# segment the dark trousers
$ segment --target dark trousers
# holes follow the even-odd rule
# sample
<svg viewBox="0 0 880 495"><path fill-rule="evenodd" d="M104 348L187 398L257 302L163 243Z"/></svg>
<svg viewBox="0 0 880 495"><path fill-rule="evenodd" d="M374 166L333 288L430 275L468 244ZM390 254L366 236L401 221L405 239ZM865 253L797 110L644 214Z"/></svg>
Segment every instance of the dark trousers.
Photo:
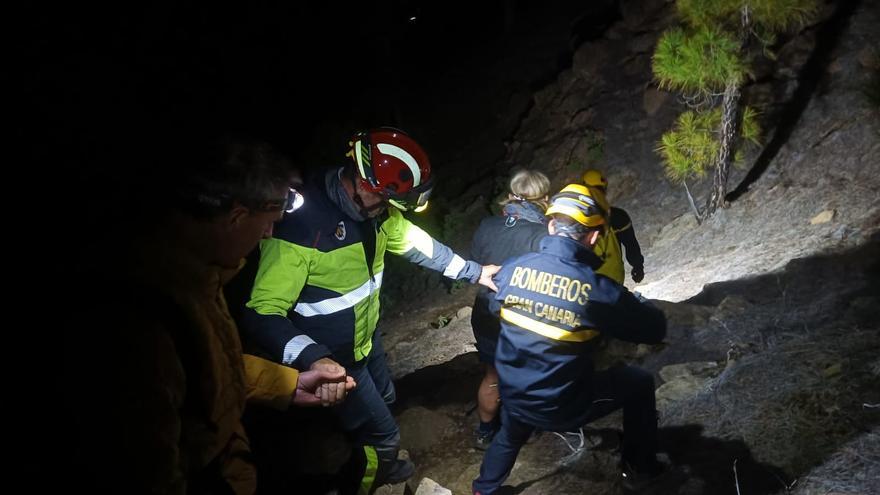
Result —
<svg viewBox="0 0 880 495"><path fill-rule="evenodd" d="M370 492L381 484L390 467L397 458L400 440L399 428L388 407L397 398L387 365L385 353L378 330L374 334L371 353L359 363L346 367L347 373L355 379L357 386L346 398L342 404L332 409L354 444L352 455L341 476L344 481L343 493Z"/></svg>
<svg viewBox="0 0 880 495"><path fill-rule="evenodd" d="M653 377L650 373L636 367L622 366L595 373L592 380L593 397L591 402L584 405L589 411L586 423L602 417L618 409L623 408L623 434L622 459L638 469L655 461L657 449L657 421ZM507 408L502 408L502 426L484 455L479 477L472 483L473 491L482 495L492 494L500 487L509 475L520 450L536 427L525 423L510 414Z"/></svg>
<svg viewBox="0 0 880 495"><path fill-rule="evenodd" d="M380 338L376 335L370 355L359 363L345 367L347 373L355 378L357 385L342 404L329 409L321 408L292 408L284 412L249 404L244 420L256 458L258 471L258 494L265 495L300 493L326 493L334 489L345 495L371 491L380 485L382 478L397 457L400 439L398 427L387 405L395 401L395 394Z"/></svg>

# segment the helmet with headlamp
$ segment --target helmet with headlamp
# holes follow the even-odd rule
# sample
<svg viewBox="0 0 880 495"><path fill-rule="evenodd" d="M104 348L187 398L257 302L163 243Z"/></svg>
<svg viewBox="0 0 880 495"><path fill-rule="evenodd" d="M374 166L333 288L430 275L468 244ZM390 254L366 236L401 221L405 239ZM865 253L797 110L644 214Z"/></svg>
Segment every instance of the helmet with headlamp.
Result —
<svg viewBox="0 0 880 495"><path fill-rule="evenodd" d="M564 215L589 228L602 226L606 224L606 212L601 205L593 196L591 192L586 186L579 184L570 184L551 198L550 206L545 213L549 216L556 214Z"/></svg>
<svg viewBox="0 0 880 495"><path fill-rule="evenodd" d="M357 133L351 140L348 154L352 159L356 169L356 176L365 190L381 195L388 204L404 211L409 210L422 211L427 205L433 186L430 162L427 155L420 145L404 132L398 129L384 127Z"/></svg>

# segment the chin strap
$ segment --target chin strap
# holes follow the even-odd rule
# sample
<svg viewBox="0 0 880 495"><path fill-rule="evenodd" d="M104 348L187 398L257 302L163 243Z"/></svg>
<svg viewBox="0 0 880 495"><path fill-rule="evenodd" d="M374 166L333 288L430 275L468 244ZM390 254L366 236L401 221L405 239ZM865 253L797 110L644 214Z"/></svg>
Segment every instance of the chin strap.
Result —
<svg viewBox="0 0 880 495"><path fill-rule="evenodd" d="M350 174L350 179L352 187L352 197L357 206L358 206L360 215L364 218L369 218L371 213L381 208L387 207L385 203L381 202L369 208L366 208L358 192L358 186L354 174Z"/></svg>

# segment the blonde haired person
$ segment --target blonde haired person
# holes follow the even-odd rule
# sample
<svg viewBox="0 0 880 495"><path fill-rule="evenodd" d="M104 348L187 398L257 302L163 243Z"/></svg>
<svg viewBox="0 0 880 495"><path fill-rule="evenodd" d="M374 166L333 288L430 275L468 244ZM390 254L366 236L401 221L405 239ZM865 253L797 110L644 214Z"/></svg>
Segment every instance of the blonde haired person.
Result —
<svg viewBox="0 0 880 495"><path fill-rule="evenodd" d="M550 190L550 182L546 175L536 170L523 169L515 172L509 182L508 198L500 203L503 207L502 215L483 219L474 236L471 252L474 260L483 263L501 264L507 259L538 250L539 242L547 233L545 211L548 205L548 194ZM499 427L498 416L500 405L497 386L498 376L494 366L495 349L500 329L499 319L489 311L488 306L492 293L481 287L474 302L471 320L480 362L484 363L485 373L478 390L477 400L480 423L475 433L475 446L480 449L486 449Z"/></svg>
<svg viewBox="0 0 880 495"><path fill-rule="evenodd" d="M605 213L585 185L571 183L554 196L546 213L551 216L547 226L548 234L540 241L540 251L507 260L493 279L498 288L489 307L501 320L495 363L503 405L501 426L484 455L479 476L472 482L472 493L486 495L498 493L511 471L522 447L535 431L572 431L619 409L623 410L623 434L620 446L620 482L624 493L641 493L665 473L668 465L657 459L658 437L654 379L652 372L626 365L596 369L592 354L597 337L614 338L633 343L658 344L665 338L667 321L663 312L607 277L596 274L601 261L592 249L606 231ZM551 283L530 283L537 279L555 281Z"/></svg>
<svg viewBox="0 0 880 495"><path fill-rule="evenodd" d="M509 191L508 198L499 203L504 206L509 204L526 202L539 207L542 213L548 208L548 196L550 189L550 182L546 175L538 171L527 169L522 169L514 173L509 182Z"/></svg>

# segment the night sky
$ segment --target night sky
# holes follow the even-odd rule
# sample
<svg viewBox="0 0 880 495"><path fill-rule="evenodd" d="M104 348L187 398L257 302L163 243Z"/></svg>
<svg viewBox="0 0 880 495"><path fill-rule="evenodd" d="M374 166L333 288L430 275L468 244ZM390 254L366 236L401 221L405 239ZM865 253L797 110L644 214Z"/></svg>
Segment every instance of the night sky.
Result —
<svg viewBox="0 0 880 495"><path fill-rule="evenodd" d="M32 12L27 60L33 70L24 88L55 139L77 147L91 143L126 139L126 135L161 126L172 126L191 133L194 129L248 132L296 149L295 140L310 140L321 121L349 118L367 124L394 121L391 102L408 79L425 78L467 56L467 47L503 30L502 2L288 2L270 7L243 4L233 7L141 6L121 8L69 6L47 12Z"/></svg>
<svg viewBox="0 0 880 495"><path fill-rule="evenodd" d="M17 17L24 65L21 94L27 111L23 131L37 137L30 150L37 162L49 163L54 176L77 194L84 211L107 210L108 204L124 216L118 205L149 202L150 191L128 194L147 166L153 173L174 162L159 152L168 136L184 140L235 132L269 141L291 158L299 169L326 165L343 158L346 140L356 130L382 125L396 125L419 137L440 129L446 132L421 140L433 159L461 144L448 141L491 124L492 112L471 103L454 102L463 109L460 122L436 121L437 109L475 88L496 89L474 78L472 88L449 88L448 73L467 81L475 66L491 63L490 57L505 49L499 38L512 39L542 23L541 18L584 7L573 1L540 2L505 0L482 1L394 1L360 2L287 2L266 6L242 3L231 6L154 3L147 5L91 5L29 6ZM517 33L511 30L510 6L515 6ZM433 115L422 109L433 104Z"/></svg>
<svg viewBox="0 0 880 495"><path fill-rule="evenodd" d="M491 2L282 2L268 7L242 3L231 6L152 3L148 5L75 5L31 6L19 16L9 16L19 22L19 45L24 65L21 94L26 110L25 134L38 137L30 148L37 162L50 163L53 175L87 199L113 194L138 174L138 157L153 153L164 136L209 136L220 133L242 133L270 141L298 163L312 163L317 141L333 142L334 149L318 151L334 158L344 153L345 140L337 129L395 124L395 102L412 80L425 81L468 56L469 47L504 30L502 1Z"/></svg>

